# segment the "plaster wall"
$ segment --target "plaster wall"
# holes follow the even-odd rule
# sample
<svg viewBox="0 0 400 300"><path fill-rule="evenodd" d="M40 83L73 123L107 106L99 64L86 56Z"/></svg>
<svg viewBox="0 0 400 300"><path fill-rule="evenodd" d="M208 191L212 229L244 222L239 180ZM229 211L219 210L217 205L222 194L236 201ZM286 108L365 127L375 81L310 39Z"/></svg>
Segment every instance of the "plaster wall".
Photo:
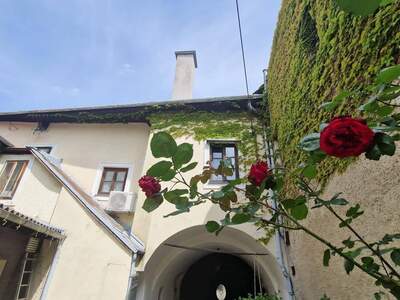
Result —
<svg viewBox="0 0 400 300"><path fill-rule="evenodd" d="M48 292L48 299L67 300L95 300L125 299L130 269L131 253L123 246L85 210L80 205L63 187L54 212L52 224L65 229L67 237L62 244Z"/></svg>
<svg viewBox="0 0 400 300"><path fill-rule="evenodd" d="M142 172L143 164L143 158L146 152L149 132L148 124L140 123L116 124L85 124L63 123L51 123L48 129L42 132L33 132L38 123L26 123L0 122L0 136L2 136L12 143L17 147L32 146L39 146L48 145L53 146L52 155L62 159L62 168L89 193L92 192L96 177L97 171L101 163L120 163L130 165L133 169L133 175L130 184L130 192L137 192L137 182Z"/></svg>
<svg viewBox="0 0 400 300"><path fill-rule="evenodd" d="M9 205L15 210L33 218L37 218L43 221L49 222L61 188L60 183L52 176L48 172L32 155L0 155L0 169L1 171L6 161L11 160L25 160L29 161L28 165L22 177L14 195L11 200L0 200L0 203Z"/></svg>
<svg viewBox="0 0 400 300"><path fill-rule="evenodd" d="M375 241L380 239L387 233L400 233L400 206L399 202L400 190L400 154L391 157L384 156L380 161L373 161L361 158L350 166L343 174L334 176L327 185L323 197L328 198L339 192L343 192L343 196L354 205L359 202L365 214L351 224L369 241ZM330 267L323 267L322 262L323 252L326 248L318 242L298 232L291 232L292 245L290 249L290 256L296 268L295 284L297 297L301 300L318 299L325 293L333 300L372 299L375 292L379 291L370 277L356 270L346 275L343 265L343 259L336 257L331 258ZM306 223L313 230L327 237L338 245L352 234L344 229L339 229L337 222L323 209L311 210L311 214ZM338 211L344 216L346 208Z"/></svg>

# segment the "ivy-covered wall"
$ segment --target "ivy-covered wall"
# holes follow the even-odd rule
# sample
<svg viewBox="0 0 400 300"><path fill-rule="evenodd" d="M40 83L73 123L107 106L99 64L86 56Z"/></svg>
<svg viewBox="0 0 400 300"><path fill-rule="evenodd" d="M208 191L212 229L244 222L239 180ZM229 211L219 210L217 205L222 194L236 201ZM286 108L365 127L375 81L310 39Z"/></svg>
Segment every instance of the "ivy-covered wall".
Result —
<svg viewBox="0 0 400 300"><path fill-rule="evenodd" d="M240 164L244 169L243 171L263 155L263 145L261 137L263 133L262 125L257 118L251 115L247 112L233 112L215 113L199 111L197 112L167 113L160 113L149 116L152 131L166 131L176 138L181 137L192 137L197 141L202 141L210 139L221 139L234 138L238 140L238 149L240 153Z"/></svg>
<svg viewBox="0 0 400 300"><path fill-rule="evenodd" d="M333 0L283 0L269 65L267 93L273 132L278 141L282 160L289 170L293 170L303 161L304 157L297 145L302 137L308 133L318 130L321 121L329 120L334 114L317 109L321 103L329 101L343 89L354 90L369 82L382 67L400 63L400 1L382 8L372 16L364 18L352 16L338 9ZM343 171L352 160L328 160L320 166L319 179L323 184L334 171ZM336 115L358 115L357 109L359 102L355 98L351 104L347 103L336 111ZM287 183L288 191L293 191L293 185L289 177Z"/></svg>

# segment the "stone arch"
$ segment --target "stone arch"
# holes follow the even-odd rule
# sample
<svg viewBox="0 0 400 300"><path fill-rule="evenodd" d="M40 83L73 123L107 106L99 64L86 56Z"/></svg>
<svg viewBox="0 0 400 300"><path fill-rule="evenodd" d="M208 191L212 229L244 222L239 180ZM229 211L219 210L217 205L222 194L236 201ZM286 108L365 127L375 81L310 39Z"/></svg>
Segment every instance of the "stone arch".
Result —
<svg viewBox="0 0 400 300"><path fill-rule="evenodd" d="M155 300L179 300L179 291L181 282L187 270L197 261L208 254L213 253L257 253L266 255L245 255L240 257L251 266L256 264L260 273L263 287L271 293L279 293L285 300L289 297L281 271L272 253L258 242L251 236L241 230L232 227L226 228L217 236L211 234L206 231L204 225L199 225L184 229L165 240L154 252L145 265L143 274L140 277L140 283L138 293L138 299ZM170 245L179 246L174 248Z"/></svg>

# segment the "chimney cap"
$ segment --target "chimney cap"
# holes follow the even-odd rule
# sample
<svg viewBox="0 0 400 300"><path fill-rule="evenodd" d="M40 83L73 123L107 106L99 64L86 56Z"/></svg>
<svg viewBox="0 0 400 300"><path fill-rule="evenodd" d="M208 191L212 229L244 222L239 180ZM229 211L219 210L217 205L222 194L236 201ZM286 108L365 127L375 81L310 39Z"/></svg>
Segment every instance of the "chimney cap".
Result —
<svg viewBox="0 0 400 300"><path fill-rule="evenodd" d="M196 69L198 65L197 64L197 60L196 51L194 50L188 50L184 51L175 51L175 55L177 59L178 55L192 55L194 60L195 67Z"/></svg>

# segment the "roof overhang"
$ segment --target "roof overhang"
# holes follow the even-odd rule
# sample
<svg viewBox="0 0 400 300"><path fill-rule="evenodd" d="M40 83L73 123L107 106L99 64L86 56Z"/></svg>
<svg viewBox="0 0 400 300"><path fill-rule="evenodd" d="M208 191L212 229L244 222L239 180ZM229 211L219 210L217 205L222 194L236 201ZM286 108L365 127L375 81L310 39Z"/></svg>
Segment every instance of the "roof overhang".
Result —
<svg viewBox="0 0 400 300"><path fill-rule="evenodd" d="M68 123L126 123L131 122L148 123L151 115L156 113L165 112L192 112L196 111L217 112L236 112L247 111L249 102L254 106L262 101L262 95L251 95L249 96L242 96L222 97L195 99L173 101L151 102L135 104L92 107L73 108L67 109L39 110L16 112L0 113L0 121L21 122Z"/></svg>
<svg viewBox="0 0 400 300"><path fill-rule="evenodd" d="M65 237L63 229L58 228L50 225L45 222L34 219L16 211L0 203L0 221L4 227L11 223L15 225L15 229L23 231L25 229L32 231L35 235L40 235L46 238L64 239Z"/></svg>

